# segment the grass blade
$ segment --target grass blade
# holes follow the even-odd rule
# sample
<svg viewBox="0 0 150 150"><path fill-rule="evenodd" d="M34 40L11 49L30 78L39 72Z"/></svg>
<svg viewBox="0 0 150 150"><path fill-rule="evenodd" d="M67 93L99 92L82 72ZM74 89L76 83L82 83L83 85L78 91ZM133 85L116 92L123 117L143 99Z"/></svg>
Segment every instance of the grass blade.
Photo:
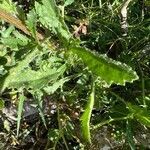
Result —
<svg viewBox="0 0 150 150"><path fill-rule="evenodd" d="M19 135L19 129L20 127L21 117L23 110L23 106L25 98L23 94L20 94L19 97L19 102L17 114L17 138Z"/></svg>
<svg viewBox="0 0 150 150"><path fill-rule="evenodd" d="M91 143L90 128L90 120L92 111L94 104L95 89L95 86L93 81L92 89L89 97L89 101L88 102L85 110L82 116L81 117L81 128L83 136L84 139L90 143Z"/></svg>

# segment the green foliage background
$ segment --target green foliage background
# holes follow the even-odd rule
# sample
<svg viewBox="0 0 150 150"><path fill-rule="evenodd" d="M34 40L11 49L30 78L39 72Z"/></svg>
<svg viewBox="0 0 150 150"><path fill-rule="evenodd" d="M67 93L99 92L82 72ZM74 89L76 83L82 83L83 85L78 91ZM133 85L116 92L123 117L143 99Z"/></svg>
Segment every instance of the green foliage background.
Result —
<svg viewBox="0 0 150 150"><path fill-rule="evenodd" d="M14 147L21 146L19 140L23 141L27 135L26 130L32 135L32 131L39 129L33 125L30 126L31 129L25 129L21 127L23 122L24 103L30 99L35 102L35 105L38 110L40 118L37 122L42 123L44 130L44 138L46 141L42 146L46 149L90 149L89 143L94 144L93 138L95 130L99 130L102 126L106 126L110 127L115 126L116 130L121 130L122 134L121 140L125 139L125 147L135 149L139 143L134 141L134 136L136 128L134 124L138 124L139 127L144 128L149 132L150 122L150 90L150 77L149 62L150 46L149 39L150 35L149 4L146 2L141 3L137 1L129 3L128 18L128 35L123 37L120 26L120 9L123 1L111 1L105 2L101 1L87 1L61 0L21 1L2 0L0 3L0 11L5 10L9 15L13 15L20 19L31 35L27 35L18 29L9 22L9 24L4 21L5 19L1 17L0 58L0 89L1 93L0 97L1 109L5 108L5 95L12 101L14 95L15 105L19 109L16 118L17 123L16 128L12 127L13 132L6 134L13 136L13 140L6 141L6 145L15 141ZM46 107L51 108L45 105L47 98L49 103L56 105L54 116L49 112L45 112ZM41 32L44 38L39 40L37 32ZM79 37L75 37L75 30L79 33ZM7 131L6 123L4 122L4 127ZM83 28L87 30L84 35Z"/></svg>

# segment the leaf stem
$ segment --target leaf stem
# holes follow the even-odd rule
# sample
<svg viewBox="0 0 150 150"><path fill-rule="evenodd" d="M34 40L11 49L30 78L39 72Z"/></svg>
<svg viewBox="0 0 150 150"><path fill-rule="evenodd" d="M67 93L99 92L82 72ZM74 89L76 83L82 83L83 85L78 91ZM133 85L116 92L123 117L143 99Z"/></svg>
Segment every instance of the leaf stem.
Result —
<svg viewBox="0 0 150 150"><path fill-rule="evenodd" d="M130 116L126 116L126 117L112 118L111 118L107 120L97 124L98 125L95 125L90 129L94 130L99 128L103 126L103 125L110 124L112 122L117 121L126 120L130 118Z"/></svg>
<svg viewBox="0 0 150 150"><path fill-rule="evenodd" d="M143 107L146 108L147 108L146 102L145 99L145 85L144 74L141 67L139 63L137 64L139 64L139 68L141 73L141 83L142 93Z"/></svg>

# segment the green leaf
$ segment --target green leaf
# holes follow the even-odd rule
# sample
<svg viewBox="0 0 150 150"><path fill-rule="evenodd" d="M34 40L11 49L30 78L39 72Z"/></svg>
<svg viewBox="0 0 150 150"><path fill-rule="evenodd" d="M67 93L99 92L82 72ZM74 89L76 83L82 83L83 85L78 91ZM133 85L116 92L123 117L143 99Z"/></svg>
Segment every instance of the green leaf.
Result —
<svg viewBox="0 0 150 150"><path fill-rule="evenodd" d="M20 94L19 97L19 102L17 114L17 138L19 135L19 131L21 119L22 114L23 110L23 106L25 98L23 94Z"/></svg>
<svg viewBox="0 0 150 150"><path fill-rule="evenodd" d="M149 111L144 108L140 107L136 105L132 105L131 103L128 103L128 108L129 110L137 120L138 121L142 124L148 127L150 127L150 111Z"/></svg>
<svg viewBox="0 0 150 150"><path fill-rule="evenodd" d="M133 133L131 127L131 122L128 120L127 119L126 126L126 133L128 142L131 149L131 150L135 150L135 146L133 138Z"/></svg>
<svg viewBox="0 0 150 150"><path fill-rule="evenodd" d="M26 24L33 37L36 39L36 24L37 16L33 8L27 15L27 17Z"/></svg>
<svg viewBox="0 0 150 150"><path fill-rule="evenodd" d="M26 54L26 55L23 60L18 61L17 65L9 69L9 73L8 71L7 77L6 75L5 78L1 78L0 87L1 92L5 90L5 88L9 88L7 87L11 88L10 85L12 85L13 81L14 83L16 78L17 80L18 75L22 73L22 71L26 69L27 68L28 68L29 63L37 56L39 52L37 48L33 48L33 49L30 53ZM22 77L23 79L23 76Z"/></svg>
<svg viewBox="0 0 150 150"><path fill-rule="evenodd" d="M18 45L23 46L27 44L27 41L22 41L21 39L13 37L9 37L7 38L3 38L1 41L4 45L12 49L18 49Z"/></svg>
<svg viewBox="0 0 150 150"><path fill-rule="evenodd" d="M4 123L4 129L6 129L9 133L10 131L10 122L8 120L4 120L3 125Z"/></svg>
<svg viewBox="0 0 150 150"><path fill-rule="evenodd" d="M47 128L46 121L44 116L43 107L43 103L42 99L43 93L39 90L36 91L35 90L33 94L35 99L37 103L38 108L37 106L39 113L39 114L45 127L46 128Z"/></svg>
<svg viewBox="0 0 150 150"><path fill-rule="evenodd" d="M70 5L75 1L73 0L65 0L64 6L66 7L66 6Z"/></svg>
<svg viewBox="0 0 150 150"><path fill-rule="evenodd" d="M28 44L29 40L27 37L21 34L17 31L14 31L13 34L14 36L13 37L9 35L10 33L8 29L7 29L5 33L3 34L3 38L1 38L1 44L2 42L5 47L10 47L12 49L17 49L18 51L18 46L24 46Z"/></svg>
<svg viewBox="0 0 150 150"><path fill-rule="evenodd" d="M29 69L23 70L22 72L14 74L13 78L12 79L12 80L9 79L9 81L7 80L9 82L7 86L8 87L14 88L18 88L23 87L28 89L29 88L35 89L34 90L43 88L46 85L50 82L52 82L56 81L59 76L64 73L64 72L66 68L66 66L64 65L62 66L58 69L59 70L47 68L47 70L45 71L42 70L36 71ZM9 78L11 77L7 77Z"/></svg>
<svg viewBox="0 0 150 150"><path fill-rule="evenodd" d="M89 101L88 102L85 110L83 114L83 116L82 114L80 121L81 119L81 128L83 136L83 138L87 141L91 143L90 128L90 120L93 107L94 103L95 91L95 86L93 81L92 89L89 97Z"/></svg>
<svg viewBox="0 0 150 150"><path fill-rule="evenodd" d="M138 79L137 73L133 71L131 67L127 66L127 65L120 62L115 61L111 59L104 55L95 54L84 48L78 47L72 47L72 46L68 49L71 51L75 54L77 54L83 61L88 67L92 72L94 74L98 76L108 84L110 84L109 85L113 83L121 85L125 85L125 82L133 82L133 81Z"/></svg>
<svg viewBox="0 0 150 150"><path fill-rule="evenodd" d="M12 25L11 24L8 28L3 31L1 31L1 36L2 40L3 38L7 38L11 36L12 33L15 29L16 28Z"/></svg>
<svg viewBox="0 0 150 150"><path fill-rule="evenodd" d="M1 98L0 101L0 110L4 108L4 102Z"/></svg>
<svg viewBox="0 0 150 150"><path fill-rule="evenodd" d="M62 79L61 79L55 82L52 86L48 86L44 88L44 91L48 94L52 94L60 87L66 82L70 80L69 78L64 78Z"/></svg>
<svg viewBox="0 0 150 150"><path fill-rule="evenodd" d="M68 29L62 18L58 9L54 0L42 0L42 4L41 4L37 2L35 4L36 13L38 14L40 23L44 26L51 30L62 38L63 41L68 43L69 40L71 36L71 34Z"/></svg>
<svg viewBox="0 0 150 150"><path fill-rule="evenodd" d="M0 65L0 76L2 76L6 74L6 71L4 67L2 66L4 65ZM0 58L1 60L1 56Z"/></svg>
<svg viewBox="0 0 150 150"><path fill-rule="evenodd" d="M66 65L65 64L61 66L57 69L58 68L52 68L52 66L46 68L45 70L41 69L37 70L38 71L33 70L29 67L29 63L35 59L37 55L39 55L41 52L36 48L35 47L32 51L27 54L26 55L22 60L18 61L16 66L15 66L8 70L7 77L5 74L5 78L1 78L1 81L4 81L0 83L1 88L1 92L2 92L7 88L17 88L17 89L21 87L24 88L30 88L34 89L34 90L43 88L45 86L50 82L55 82L59 76L63 74L66 69Z"/></svg>
<svg viewBox="0 0 150 150"><path fill-rule="evenodd" d="M3 9L10 13L15 12L16 12L16 8L14 2L13 4L12 0L1 0L0 3L0 9Z"/></svg>
<svg viewBox="0 0 150 150"><path fill-rule="evenodd" d="M53 142L57 141L60 137L60 133L58 129L49 129L48 132L48 139Z"/></svg>

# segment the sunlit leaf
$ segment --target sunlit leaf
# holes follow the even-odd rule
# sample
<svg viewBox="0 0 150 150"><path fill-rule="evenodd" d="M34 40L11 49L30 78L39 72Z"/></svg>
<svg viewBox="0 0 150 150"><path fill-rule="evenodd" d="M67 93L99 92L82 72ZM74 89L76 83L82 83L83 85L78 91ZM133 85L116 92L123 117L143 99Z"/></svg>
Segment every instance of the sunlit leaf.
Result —
<svg viewBox="0 0 150 150"><path fill-rule="evenodd" d="M65 41L63 42L68 42L71 36L71 34L68 29L66 25L61 17L61 16L54 0L42 0L42 4L37 2L35 4L36 13L38 14L40 23L44 26L48 28L58 35L59 36Z"/></svg>
<svg viewBox="0 0 150 150"><path fill-rule="evenodd" d="M48 137L50 141L55 142L58 138L59 140L60 134L58 129L49 129L48 133Z"/></svg>
<svg viewBox="0 0 150 150"><path fill-rule="evenodd" d="M71 4L75 1L73 0L65 0L64 6L72 5Z"/></svg>
<svg viewBox="0 0 150 150"><path fill-rule="evenodd" d="M9 133L10 131L10 122L8 120L4 120L3 125L4 123L4 129L6 129Z"/></svg>
<svg viewBox="0 0 150 150"><path fill-rule="evenodd" d="M35 91L34 90L33 96L34 94L34 100L35 98L38 108L37 106L39 113L39 114L45 127L47 128L46 122L43 110L43 100L42 99L43 93L39 90Z"/></svg>
<svg viewBox="0 0 150 150"><path fill-rule="evenodd" d="M0 110L4 108L4 102L1 98L0 101Z"/></svg>
<svg viewBox="0 0 150 150"><path fill-rule="evenodd" d="M89 98L86 108L83 114L82 115L80 121L81 119L81 128L83 136L83 137L86 141L91 142L90 129L90 120L93 107L94 103L95 91L95 87L94 83L93 83L91 92Z"/></svg>
<svg viewBox="0 0 150 150"><path fill-rule="evenodd" d="M19 97L19 101L17 115L17 138L19 136L19 132L21 119L22 114L23 110L23 106L25 98L26 97L22 94L20 94Z"/></svg>
<svg viewBox="0 0 150 150"><path fill-rule="evenodd" d="M13 13L11 12L16 12L16 8L14 2L13 4L12 0L1 0L0 3L0 9L4 9L8 12Z"/></svg>
<svg viewBox="0 0 150 150"><path fill-rule="evenodd" d="M111 59L104 55L95 54L84 48L78 47L70 47L70 51L74 52L73 53L78 55L88 67L92 72L94 74L98 76L108 84L110 84L109 85L113 83L121 85L125 85L125 82L133 82L133 81L138 79L137 73L133 71L131 67L127 66L127 65L120 62L115 61Z"/></svg>
<svg viewBox="0 0 150 150"><path fill-rule="evenodd" d="M26 23L29 30L34 38L36 39L36 24L37 16L34 10L33 9L28 13Z"/></svg>
<svg viewBox="0 0 150 150"><path fill-rule="evenodd" d="M58 69L54 68L48 68L47 66L46 70L39 69L38 71L32 70L29 66L29 64L39 53L38 49L34 48L36 49L26 55L24 59L18 62L18 64L10 69L8 75L5 77L4 84L1 83L2 88L2 92L6 87L11 88L20 88L20 87L36 89L40 89L42 88L50 82L57 80L58 77L63 74L66 69L66 65L65 64L59 67Z"/></svg>
<svg viewBox="0 0 150 150"><path fill-rule="evenodd" d="M52 86L48 86L44 88L44 91L48 94L52 94L66 82L70 80L69 78L65 78L61 79L55 82Z"/></svg>

